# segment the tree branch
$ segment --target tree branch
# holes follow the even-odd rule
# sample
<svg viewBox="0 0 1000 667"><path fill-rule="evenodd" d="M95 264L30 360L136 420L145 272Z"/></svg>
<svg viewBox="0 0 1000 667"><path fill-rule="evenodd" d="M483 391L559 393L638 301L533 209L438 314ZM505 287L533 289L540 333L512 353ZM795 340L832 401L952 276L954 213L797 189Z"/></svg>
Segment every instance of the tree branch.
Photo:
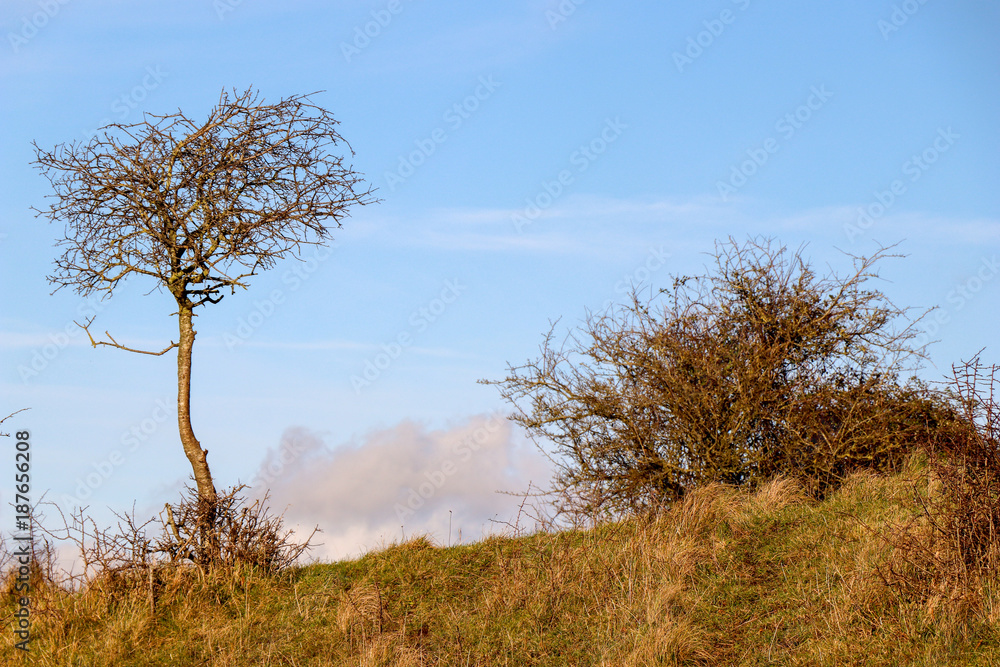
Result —
<svg viewBox="0 0 1000 667"><path fill-rule="evenodd" d="M86 332L91 343L95 348L99 345L105 345L131 352L156 356L160 356L172 349L178 347L178 343L171 342L169 346L158 352L134 349L120 344L106 331L104 331L110 342L100 341L96 341L90 333L89 328L95 318L92 317L83 325L73 321Z"/></svg>
<svg viewBox="0 0 1000 667"><path fill-rule="evenodd" d="M16 411L1 419L0 420L0 424L4 423L8 419L19 413L29 409L30 408L23 408ZM0 432L0 437L9 437L9 433Z"/></svg>

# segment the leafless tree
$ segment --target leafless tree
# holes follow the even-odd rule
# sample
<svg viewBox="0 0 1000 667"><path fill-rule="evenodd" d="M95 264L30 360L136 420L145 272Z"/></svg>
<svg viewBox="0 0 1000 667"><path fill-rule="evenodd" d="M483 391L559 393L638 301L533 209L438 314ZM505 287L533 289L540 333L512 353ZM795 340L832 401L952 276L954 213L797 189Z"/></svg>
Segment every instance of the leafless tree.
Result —
<svg viewBox="0 0 1000 667"><path fill-rule="evenodd" d="M335 151L341 144L354 156L347 142L338 134L333 116L302 95L266 105L257 91L250 89L242 93L224 91L205 122L197 123L181 112L145 116L138 124L110 124L88 142L61 144L48 151L35 144L37 166L54 188L50 207L37 213L65 224L65 233L56 245L63 250L49 281L83 295L97 293L109 298L120 281L134 275L146 276L176 299L180 338L160 351L137 350L120 344L106 331L107 340L95 340L89 331L93 318L82 324L94 346L103 345L156 356L177 348L178 420L181 443L191 465L200 500L213 507L217 497L206 454L192 428L190 413L191 369L195 308L222 300L225 291L247 286L247 279L288 256L301 259L302 246L323 244L353 206L377 202L358 174Z"/></svg>
<svg viewBox="0 0 1000 667"><path fill-rule="evenodd" d="M936 409L917 385L900 385L896 380L917 358L908 343L915 335L914 322L869 282L878 276L876 265L889 251L854 258L854 269L845 275L818 276L799 250L792 252L770 239L755 239L741 245L731 239L716 246L713 270L701 276L681 277L649 299L634 294L630 302L591 316L560 343L552 329L543 341L540 358L509 369L508 377L492 382L515 408L512 418L547 450L551 442L557 473L554 490L566 511L587 514L595 511L630 512L676 500L696 486L712 481L752 485L778 473L798 476L818 496L855 467L885 468L899 463Z"/></svg>

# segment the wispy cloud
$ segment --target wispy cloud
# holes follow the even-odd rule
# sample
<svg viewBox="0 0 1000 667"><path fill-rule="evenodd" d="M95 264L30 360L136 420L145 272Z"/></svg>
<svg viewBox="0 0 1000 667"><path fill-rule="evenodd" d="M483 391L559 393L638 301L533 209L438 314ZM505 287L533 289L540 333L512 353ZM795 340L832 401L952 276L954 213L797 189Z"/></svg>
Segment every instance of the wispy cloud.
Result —
<svg viewBox="0 0 1000 667"><path fill-rule="evenodd" d="M299 351L361 351L365 352L382 351L382 344L343 340L287 341L275 341L245 341L240 345L251 348ZM407 348L408 353L438 358L476 358L473 355L450 348L411 346ZM218 347L226 346L224 338L207 336L199 340L199 345Z"/></svg>
<svg viewBox="0 0 1000 667"><path fill-rule="evenodd" d="M609 251L608 239L613 237L616 249L630 243L638 249L648 246L650 230L676 230L680 228L731 227L746 218L732 207L714 205L709 199L681 201L661 199L637 199L627 200L581 195L569 195L559 203L540 212L520 233L514 223L515 216L523 215L523 208L436 208L421 212L407 211L405 221L401 215L378 214L359 218L344 235L355 240L454 251L478 251L602 255Z"/></svg>
<svg viewBox="0 0 1000 667"><path fill-rule="evenodd" d="M571 194L562 201L542 211L519 234L511 219L524 211L519 208L436 208L421 212L407 212L405 222L399 215L365 217L356 228L344 232L358 240L452 251L481 251L593 255L605 255L611 248L646 247L652 234L685 232L683 237L704 250L704 244L693 239L692 233L709 239L722 238L729 234L777 234L806 231L845 246L872 239L890 244L904 238L932 237L947 244L994 243L1000 236L1000 220L980 217L968 218L937 216L918 212L894 211L850 234L843 230L850 225L857 226L859 205L831 206L792 212L775 212L762 203L743 198L724 203L713 197L681 199L623 199Z"/></svg>

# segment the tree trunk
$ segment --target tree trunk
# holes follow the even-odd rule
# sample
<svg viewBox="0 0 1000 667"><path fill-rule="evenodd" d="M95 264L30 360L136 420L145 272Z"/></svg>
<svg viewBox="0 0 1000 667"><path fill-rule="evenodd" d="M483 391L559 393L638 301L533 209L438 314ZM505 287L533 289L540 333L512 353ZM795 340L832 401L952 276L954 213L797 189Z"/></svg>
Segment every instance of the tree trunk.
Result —
<svg viewBox="0 0 1000 667"><path fill-rule="evenodd" d="M178 421L180 437L184 451L191 464L200 500L207 501L214 507L217 497L215 488L207 461L207 451L202 448L193 431L190 414L190 392L192 353L193 345L196 333L192 325L192 310L190 306L179 305L179 325L180 329L178 349Z"/></svg>

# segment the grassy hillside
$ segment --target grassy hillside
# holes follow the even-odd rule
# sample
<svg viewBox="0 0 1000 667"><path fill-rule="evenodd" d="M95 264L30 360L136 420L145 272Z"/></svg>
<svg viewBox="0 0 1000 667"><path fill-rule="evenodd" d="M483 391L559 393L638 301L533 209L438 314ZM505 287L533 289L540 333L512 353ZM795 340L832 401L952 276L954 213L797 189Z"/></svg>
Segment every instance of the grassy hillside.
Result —
<svg viewBox="0 0 1000 667"><path fill-rule="evenodd" d="M794 482L776 479L752 495L716 485L701 489L666 514L584 530L490 539L470 545L439 549L421 538L344 563L314 564L269 580L249 572L203 577L192 571L157 576L152 605L147 581L132 592L112 578L81 594L48 593L37 600L29 665L297 665L657 665L690 664L753 665L1000 665L1000 596L992 580L961 596L947 589L904 594L879 575L912 567L890 539L919 506L915 499L935 490L918 463L896 477L858 475L823 503L807 500ZM13 664L13 639L9 630L3 635L4 664ZM5 597L6 614L14 607Z"/></svg>

